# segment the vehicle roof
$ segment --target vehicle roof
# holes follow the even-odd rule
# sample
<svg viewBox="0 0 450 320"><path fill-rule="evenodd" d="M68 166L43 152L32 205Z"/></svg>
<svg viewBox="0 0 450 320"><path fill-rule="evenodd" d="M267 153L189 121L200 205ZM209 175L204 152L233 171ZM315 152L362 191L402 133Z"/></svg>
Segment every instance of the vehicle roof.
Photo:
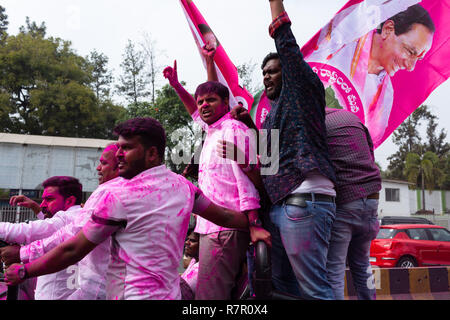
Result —
<svg viewBox="0 0 450 320"><path fill-rule="evenodd" d="M436 225L424 224L394 224L390 225L384 225L380 226L380 228L395 229L404 229L423 228L441 228L445 229L444 227Z"/></svg>

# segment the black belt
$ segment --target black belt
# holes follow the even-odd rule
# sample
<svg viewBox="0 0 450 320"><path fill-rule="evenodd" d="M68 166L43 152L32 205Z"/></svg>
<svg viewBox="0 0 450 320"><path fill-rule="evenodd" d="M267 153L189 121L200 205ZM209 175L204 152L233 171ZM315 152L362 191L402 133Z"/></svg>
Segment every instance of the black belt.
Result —
<svg viewBox="0 0 450 320"><path fill-rule="evenodd" d="M367 199L377 199L378 201L379 197L379 193L377 192L372 194L368 196L367 195Z"/></svg>
<svg viewBox="0 0 450 320"><path fill-rule="evenodd" d="M293 193L288 196L285 201L286 204L291 205L302 207L306 207L306 202L304 201L313 201L313 195L310 193ZM335 203L335 197L327 195L321 194L316 194L315 192L314 197L314 201L327 202Z"/></svg>

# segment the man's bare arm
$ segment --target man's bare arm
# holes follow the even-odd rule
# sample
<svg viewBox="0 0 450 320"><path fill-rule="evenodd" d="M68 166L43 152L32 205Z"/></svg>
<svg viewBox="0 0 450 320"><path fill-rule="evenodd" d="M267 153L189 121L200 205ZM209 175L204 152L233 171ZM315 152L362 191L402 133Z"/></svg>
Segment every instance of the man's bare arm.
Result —
<svg viewBox="0 0 450 320"><path fill-rule="evenodd" d="M246 215L241 213L218 206L213 203L211 203L206 209L201 212L195 212L195 213L212 222L223 227L247 229L248 227L248 219Z"/></svg>
<svg viewBox="0 0 450 320"><path fill-rule="evenodd" d="M164 69L163 74L165 78L169 80L169 83L174 89L180 98L187 111L191 116L197 109L195 100L189 92L182 86L178 80L177 69L177 63L175 59L173 68L169 66Z"/></svg>
<svg viewBox="0 0 450 320"><path fill-rule="evenodd" d="M88 240L81 230L77 235L68 240L38 259L25 265L27 271L28 277L35 277L60 271L78 262L94 249L97 245ZM18 264L13 264L7 269L5 274L8 285L15 285L21 282L21 280L18 276L18 269L22 265Z"/></svg>
<svg viewBox="0 0 450 320"><path fill-rule="evenodd" d="M283 3L283 0L269 0L270 4L271 12L272 16L272 20L275 20L281 13L285 11Z"/></svg>
<svg viewBox="0 0 450 320"><path fill-rule="evenodd" d="M215 67L214 58L216 52L216 48L213 47L211 48L206 45L202 48L202 54L204 57L206 62L207 74L207 80L210 81L218 81L218 77L217 72Z"/></svg>

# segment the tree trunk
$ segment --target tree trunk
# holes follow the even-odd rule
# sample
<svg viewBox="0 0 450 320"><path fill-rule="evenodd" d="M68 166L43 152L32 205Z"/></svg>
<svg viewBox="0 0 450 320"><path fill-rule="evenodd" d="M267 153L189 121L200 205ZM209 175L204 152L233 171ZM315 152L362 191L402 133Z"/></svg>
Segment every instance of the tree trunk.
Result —
<svg viewBox="0 0 450 320"><path fill-rule="evenodd" d="M424 177L424 172L422 172L422 178L421 176L422 180L422 209L425 210L425 192Z"/></svg>

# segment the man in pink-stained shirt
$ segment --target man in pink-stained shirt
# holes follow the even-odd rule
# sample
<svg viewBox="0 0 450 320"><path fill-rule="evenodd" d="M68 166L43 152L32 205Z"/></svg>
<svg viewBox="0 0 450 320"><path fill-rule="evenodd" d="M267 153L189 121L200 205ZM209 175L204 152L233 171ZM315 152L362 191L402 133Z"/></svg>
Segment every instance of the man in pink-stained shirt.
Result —
<svg viewBox="0 0 450 320"><path fill-rule="evenodd" d="M213 203L248 215L250 223L250 236L247 230L242 230L222 227L198 216L195 232L200 233L200 246L198 279L195 299L200 300L225 300L230 299L232 290L241 267L246 258L246 252L250 239L255 240L257 234L270 244L270 234L262 228L258 216L258 211L260 207L258 191L240 167L238 163L256 163L256 133L243 124L231 118L229 111L229 89L217 81L209 81L199 85L196 91L194 100L178 82L176 63L173 68L168 66L163 73L179 95L185 107L195 121L201 125L206 134L199 162L198 183L203 192ZM217 145L223 141L233 142L245 151L245 158L234 161L219 157L216 153Z"/></svg>
<svg viewBox="0 0 450 320"><path fill-rule="evenodd" d="M219 141L233 141L241 146L247 136L247 158L255 154L255 146L254 139L246 126L230 117L228 103L228 89L217 82L207 82L199 86L195 95L198 109L192 115L194 120L203 124L203 127L207 134L200 157L199 166L199 186L210 200L217 204L236 211L257 215L257 211L260 207L258 191L239 166L236 161L227 160L218 156L215 151ZM196 299L200 300L223 299L230 299L230 294L241 266L246 257L246 252L250 238L247 230L224 228L200 217L198 217L195 231L200 234L200 250L198 279L196 293Z"/></svg>
<svg viewBox="0 0 450 320"><path fill-rule="evenodd" d="M90 214L89 220L77 234L51 250L41 257L24 265L14 263L6 270L5 277L7 285L17 285L27 278L55 272L81 260L99 245L111 237L111 249L109 265L106 275L106 294L108 299L148 300L153 299L181 299L179 276L177 271L182 255L184 239L188 228L190 214L193 212L218 224L230 227L245 228L249 225L245 215L216 205L204 196L200 189L181 176L170 171L163 165L166 142L165 131L159 122L151 118L135 118L120 124L113 130L119 137L117 154L119 173L122 181L118 183L109 182L107 188L99 188L90 196L96 200L96 204L85 208Z"/></svg>

